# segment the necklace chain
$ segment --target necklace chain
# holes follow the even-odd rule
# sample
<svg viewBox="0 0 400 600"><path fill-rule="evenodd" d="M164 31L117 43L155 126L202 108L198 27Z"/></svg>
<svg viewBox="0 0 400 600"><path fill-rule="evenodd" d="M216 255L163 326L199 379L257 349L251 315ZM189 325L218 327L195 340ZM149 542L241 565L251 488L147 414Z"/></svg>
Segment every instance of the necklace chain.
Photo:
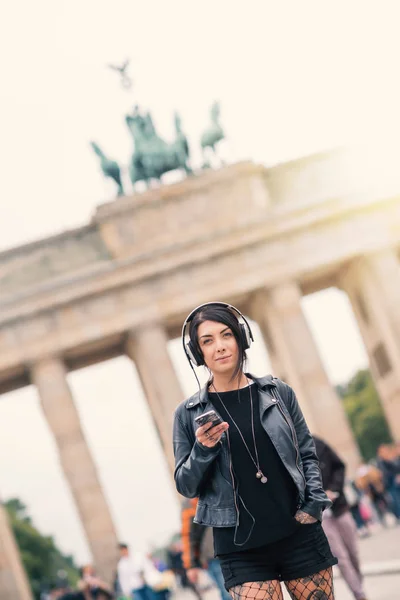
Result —
<svg viewBox="0 0 400 600"><path fill-rule="evenodd" d="M235 426L251 459L253 463L257 470L256 475L257 479L260 479L261 483L267 483L267 477L263 473L260 468L259 459L255 435L254 424L254 414L252 394L251 384L247 381L249 388L250 397L251 413L251 418L252 434L256 460L255 460L249 448L239 427L229 412L224 403L220 395L216 389L213 382L211 384L219 400ZM240 393L238 387L238 400L240 400Z"/></svg>

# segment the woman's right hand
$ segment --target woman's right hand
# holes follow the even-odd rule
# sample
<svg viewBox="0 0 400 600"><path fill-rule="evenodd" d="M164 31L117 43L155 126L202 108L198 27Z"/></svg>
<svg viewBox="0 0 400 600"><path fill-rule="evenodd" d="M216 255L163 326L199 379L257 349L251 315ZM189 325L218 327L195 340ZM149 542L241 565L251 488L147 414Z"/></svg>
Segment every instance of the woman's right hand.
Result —
<svg viewBox="0 0 400 600"><path fill-rule="evenodd" d="M317 519L311 515L299 509L296 513L294 518L301 524L313 524L317 522Z"/></svg>
<svg viewBox="0 0 400 600"><path fill-rule="evenodd" d="M212 423L207 423L199 427L196 431L196 437L198 442L202 445L208 448L213 448L220 440L223 434L229 427L228 422L223 422L215 426L212 425Z"/></svg>

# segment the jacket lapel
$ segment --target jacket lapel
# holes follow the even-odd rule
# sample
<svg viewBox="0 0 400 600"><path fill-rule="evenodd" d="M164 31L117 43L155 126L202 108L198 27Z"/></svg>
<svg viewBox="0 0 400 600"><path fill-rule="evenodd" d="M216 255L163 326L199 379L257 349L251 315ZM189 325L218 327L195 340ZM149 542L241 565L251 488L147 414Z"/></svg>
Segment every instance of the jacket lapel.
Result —
<svg viewBox="0 0 400 600"><path fill-rule="evenodd" d="M260 417L261 421L266 410L267 410L272 406L276 405L277 403L276 399L271 395L271 392L264 389L259 389L259 401Z"/></svg>

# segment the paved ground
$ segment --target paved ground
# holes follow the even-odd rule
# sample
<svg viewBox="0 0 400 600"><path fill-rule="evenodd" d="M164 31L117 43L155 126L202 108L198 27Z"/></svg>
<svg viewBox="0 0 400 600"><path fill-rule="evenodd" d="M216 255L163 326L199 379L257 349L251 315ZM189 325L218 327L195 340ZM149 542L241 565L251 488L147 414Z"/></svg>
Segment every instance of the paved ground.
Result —
<svg viewBox="0 0 400 600"><path fill-rule="evenodd" d="M364 565L371 565L374 563L382 563L390 561L398 561L400 570L400 526L394 526L392 525L386 529L382 529L378 525L370 537L361 539L359 543L361 562Z"/></svg>
<svg viewBox="0 0 400 600"><path fill-rule="evenodd" d="M362 566L365 577L365 590L367 594L367 600L400 600L400 526L394 526L381 530L378 526L370 538L360 539L360 553ZM345 583L336 572L335 579L335 600L354 600ZM195 600L194 596L190 593L178 593L176 600ZM219 595L213 591L204 594L204 600L219 600ZM286 600L290 600L285 590L284 596Z"/></svg>
<svg viewBox="0 0 400 600"><path fill-rule="evenodd" d="M370 537L360 540L360 553L362 569L365 576L365 589L368 600L400 600L400 526L392 526L386 529L381 529L378 527ZM337 577L335 580L335 594L337 600L354 600L343 580Z"/></svg>

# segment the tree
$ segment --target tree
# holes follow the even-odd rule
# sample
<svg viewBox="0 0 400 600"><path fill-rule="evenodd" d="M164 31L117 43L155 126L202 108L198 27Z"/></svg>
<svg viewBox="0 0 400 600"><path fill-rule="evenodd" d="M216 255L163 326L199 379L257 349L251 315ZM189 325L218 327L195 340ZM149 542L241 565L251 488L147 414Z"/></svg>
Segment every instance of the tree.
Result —
<svg viewBox="0 0 400 600"><path fill-rule="evenodd" d="M61 571L72 585L77 582L79 573L72 557L64 555L56 546L52 536L44 536L36 529L27 513L26 506L17 498L11 498L4 505L9 515L11 524L21 555L22 561L28 576L34 597L39 599L42 588L53 586L60 577Z"/></svg>
<svg viewBox="0 0 400 600"><path fill-rule="evenodd" d="M363 458L367 461L375 457L378 446L383 443L389 443L392 441L389 429L384 415L383 410L370 373L368 370L359 370L348 383L337 387L337 391L343 399L345 410Z"/></svg>

